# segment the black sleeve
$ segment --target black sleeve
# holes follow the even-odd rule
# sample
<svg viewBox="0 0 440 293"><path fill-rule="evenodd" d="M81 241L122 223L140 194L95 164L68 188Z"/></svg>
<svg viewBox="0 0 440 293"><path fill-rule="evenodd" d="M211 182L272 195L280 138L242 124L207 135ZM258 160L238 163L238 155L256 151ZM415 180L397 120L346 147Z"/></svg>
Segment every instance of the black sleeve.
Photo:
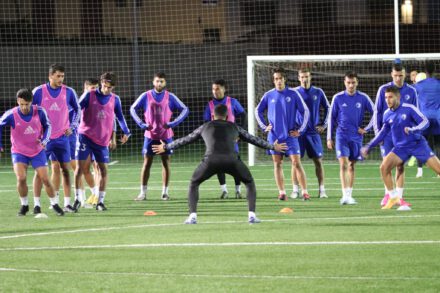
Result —
<svg viewBox="0 0 440 293"><path fill-rule="evenodd" d="M260 138L252 135L245 130L239 126L237 124L237 131L238 129L240 139L241 139L246 142L250 143L261 148L272 150L274 150L274 146L268 143L267 141Z"/></svg>
<svg viewBox="0 0 440 293"><path fill-rule="evenodd" d="M166 144L165 146L165 150L176 149L187 144L189 144L195 141L201 137L201 134L205 124L203 124L203 125L199 127L187 136L175 140L169 144Z"/></svg>
<svg viewBox="0 0 440 293"><path fill-rule="evenodd" d="M246 130L247 130L247 115L246 111L245 111L241 113L237 115L236 114L236 119L235 121L237 125Z"/></svg>

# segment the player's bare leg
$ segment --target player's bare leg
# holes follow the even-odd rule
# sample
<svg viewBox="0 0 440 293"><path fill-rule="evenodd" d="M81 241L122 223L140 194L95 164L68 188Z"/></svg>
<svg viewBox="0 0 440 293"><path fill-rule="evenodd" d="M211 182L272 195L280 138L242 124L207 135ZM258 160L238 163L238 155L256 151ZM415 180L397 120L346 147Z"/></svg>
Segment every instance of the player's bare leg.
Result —
<svg viewBox="0 0 440 293"><path fill-rule="evenodd" d="M390 209L399 202L399 198L397 192L394 188L393 181L392 170L396 167L403 164L403 162L397 155L391 152L383 159L380 169L381 176L390 199L388 201L381 209Z"/></svg>
<svg viewBox="0 0 440 293"><path fill-rule="evenodd" d="M286 194L284 183L284 179L283 166L282 167L283 161L283 157L280 155L272 155L272 157L274 168L274 175L276 183L277 186L279 191L279 195L278 199L281 200L285 200L287 199Z"/></svg>
<svg viewBox="0 0 440 293"><path fill-rule="evenodd" d="M154 156L148 155L144 155L144 159L141 171L140 177L141 185L141 189L140 193L134 200L138 201L142 200L146 200L147 196L147 188L150 175L150 172L151 168L154 158Z"/></svg>
<svg viewBox="0 0 440 293"><path fill-rule="evenodd" d="M294 178L293 174L295 174L302 191L303 200L309 200L310 198L307 189L306 177L301 161L300 155L290 155L291 165L291 172L292 182L294 185Z"/></svg>
<svg viewBox="0 0 440 293"><path fill-rule="evenodd" d="M317 157L312 158L315 168L315 174L318 181L319 191L319 198L326 198L328 197L325 190L324 183L324 169L322 161L322 159Z"/></svg>
<svg viewBox="0 0 440 293"><path fill-rule="evenodd" d="M339 160L340 170L340 179L342 191L342 197L340 200L340 204L343 205L347 205L345 204L351 205L356 204L356 202L352 197L352 188L354 180L354 163L353 161L349 161L348 157L341 157L337 160Z"/></svg>
<svg viewBox="0 0 440 293"><path fill-rule="evenodd" d="M161 199L164 200L169 200L170 198L168 193L168 189L170 177L170 160L171 160L169 155L164 154L159 157L161 157L162 167L162 180L163 184L162 195Z"/></svg>

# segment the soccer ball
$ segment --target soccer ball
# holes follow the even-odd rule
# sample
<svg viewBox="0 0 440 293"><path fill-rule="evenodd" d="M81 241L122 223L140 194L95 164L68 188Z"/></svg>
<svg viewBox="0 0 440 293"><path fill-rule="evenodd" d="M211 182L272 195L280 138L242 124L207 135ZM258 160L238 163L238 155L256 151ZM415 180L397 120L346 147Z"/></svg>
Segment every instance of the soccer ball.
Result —
<svg viewBox="0 0 440 293"><path fill-rule="evenodd" d="M416 77L416 82L418 82L427 78L426 73L422 72L421 72L417 74Z"/></svg>

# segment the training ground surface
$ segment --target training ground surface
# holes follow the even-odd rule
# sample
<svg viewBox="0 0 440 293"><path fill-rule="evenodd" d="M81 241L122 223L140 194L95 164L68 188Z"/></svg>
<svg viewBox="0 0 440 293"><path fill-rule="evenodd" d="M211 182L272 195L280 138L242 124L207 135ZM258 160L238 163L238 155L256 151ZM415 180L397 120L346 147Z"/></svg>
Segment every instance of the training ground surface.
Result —
<svg viewBox="0 0 440 293"><path fill-rule="evenodd" d="M257 214L263 223L252 225L247 224L247 201L234 199L232 178L227 176L230 199L221 200L217 179L214 177L201 186L197 225L184 225L187 209L186 198L188 183L195 164L176 164L172 166L169 203L161 200L160 161L156 159L152 171L148 200L140 202L132 201L139 191L139 178L140 164L130 165L117 164L110 167L106 204L108 211L98 212L92 209L81 209L79 213L57 218L48 208L49 202L43 191L42 208L48 219L35 219L31 212L25 217L17 217L19 202L15 188L15 177L10 166L0 167L0 292L251 292L355 292L438 292L440 284L440 180L427 168L423 178L415 179L416 168L406 168L406 200L413 204L412 211L381 210L379 204L384 192L376 163L358 164L353 195L359 203L355 206L339 206L340 193L339 173L337 164L326 163L326 188L329 199L317 199L317 185L312 164L305 165L312 201L290 200L279 203L271 165L251 167L257 186ZM293 208L293 214L283 214L278 212L285 207ZM146 210L156 211L157 216L143 216ZM285 177L290 178L290 167L285 165ZM288 178L286 187L290 194L291 184ZM30 191L30 208L32 212L32 192ZM27 181L31 183L32 171Z"/></svg>

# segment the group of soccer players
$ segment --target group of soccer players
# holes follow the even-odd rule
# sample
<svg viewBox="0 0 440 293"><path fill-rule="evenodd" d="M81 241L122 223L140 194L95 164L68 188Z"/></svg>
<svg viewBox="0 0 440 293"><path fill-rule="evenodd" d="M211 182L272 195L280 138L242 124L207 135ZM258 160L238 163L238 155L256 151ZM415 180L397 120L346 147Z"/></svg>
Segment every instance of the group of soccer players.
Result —
<svg viewBox="0 0 440 293"><path fill-rule="evenodd" d="M440 162L428 145L423 135L429 135L429 140L436 143L440 134L440 81L434 77L434 64L428 61L426 68L427 78L413 85L405 83L406 70L400 63L393 65L391 75L392 81L380 87L374 105L369 96L357 89L359 80L355 72L347 72L344 77L345 91L335 94L330 105L323 90L312 85L310 68L301 68L298 72L299 87L293 88L287 87L285 71L281 68L275 69L272 76L275 87L264 94L255 111L258 124L267 135L268 145L264 145L273 159L275 181L279 191L278 200L287 200L282 163L285 155L291 160L292 198L300 197L304 200L310 200L305 173L300 160L305 153L313 160L319 187L318 198L327 198L324 184L323 151L321 136L327 128L327 147L335 150L340 166L340 178L342 191L341 204L356 205L356 200L352 197L356 162L366 157L370 149L380 143L383 160L380 168L385 188L385 195L381 203L386 210L396 205L407 208L411 205L403 199L404 163L412 156L417 157L420 166L425 163L440 175ZM29 210L26 176L29 163L36 170L34 180L34 214L41 213L40 195L43 184L50 199L51 206L57 215L76 211L85 204L85 193L82 181L83 174L95 197L88 202L95 205L96 210L103 211L107 209L104 204L110 148L116 147L115 120L119 122L122 132L121 143L126 143L130 135L123 113L120 99L113 91L117 83L117 76L111 72L102 73L99 80L86 82L84 93L79 100L73 89L63 84L65 73L64 67L58 64L52 64L49 69L49 81L33 90L21 89L16 93L18 106L7 111L0 120L0 138L2 126L11 126L12 158L21 205L18 215L23 217ZM130 113L137 125L145 131L142 153L144 159L141 175L140 193L134 200L146 200L150 172L157 146L171 144L174 136L172 129L181 123L189 114L188 107L175 95L166 90L166 75L160 71L153 76L153 88L141 94L131 106ZM220 78L212 83L213 98L208 102L204 115L204 121L215 120L215 107L223 104L227 112L225 119L231 123L240 123L243 127L246 120L246 112L237 100L225 95L226 82ZM161 199L169 201L170 163L171 148L164 147L161 153L163 187ZM221 198L228 198L224 172L217 172L222 189ZM377 136L362 149L363 135L372 129ZM71 205L70 168L74 168L75 200ZM244 177L235 173L235 198L241 198L240 179ZM64 193L64 209L60 209L58 195L62 176ZM52 181L48 176L47 158L52 159ZM394 187L390 172L396 168L396 187ZM238 144L235 143L233 155L238 157ZM95 181L90 171L91 164L95 169ZM371 120L365 124L367 111ZM174 112L180 113L172 120ZM142 111L143 119L137 115Z"/></svg>

